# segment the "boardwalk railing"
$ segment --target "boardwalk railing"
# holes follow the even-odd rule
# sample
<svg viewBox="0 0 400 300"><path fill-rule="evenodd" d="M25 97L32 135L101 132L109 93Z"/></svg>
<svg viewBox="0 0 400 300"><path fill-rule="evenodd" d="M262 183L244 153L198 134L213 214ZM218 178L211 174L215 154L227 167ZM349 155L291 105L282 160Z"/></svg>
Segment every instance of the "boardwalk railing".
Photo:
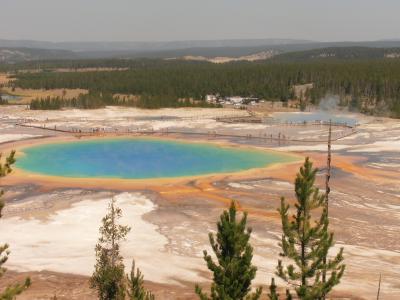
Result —
<svg viewBox="0 0 400 300"><path fill-rule="evenodd" d="M166 135L170 134L190 136L200 136L208 138L215 138L244 139L262 142L277 142L278 144L282 144L294 142L315 143L326 142L326 139L310 139L292 138L280 133L274 135L270 133L264 133L260 132L257 134L231 134L214 131L201 132L203 131L168 129L157 130L149 129L142 129L116 128L112 129L98 128L62 128L54 126L50 127L46 126L41 126L23 123L17 124L17 126L25 127L56 132L72 134L79 137L84 136L96 136L119 135ZM337 141L341 139L353 135L358 131L353 127L345 127L349 132L343 132L331 140L333 141Z"/></svg>
<svg viewBox="0 0 400 300"><path fill-rule="evenodd" d="M343 122L333 122L321 120L306 121L300 122L295 122L283 121L271 118L266 119L264 118L253 116L242 116L240 117L222 117L216 118L216 122L217 121L225 123L259 123L269 125L295 126L313 126L311 125L319 126L317 125L325 126L329 126L330 124L335 127L339 127L354 128L359 124L355 123L354 125Z"/></svg>

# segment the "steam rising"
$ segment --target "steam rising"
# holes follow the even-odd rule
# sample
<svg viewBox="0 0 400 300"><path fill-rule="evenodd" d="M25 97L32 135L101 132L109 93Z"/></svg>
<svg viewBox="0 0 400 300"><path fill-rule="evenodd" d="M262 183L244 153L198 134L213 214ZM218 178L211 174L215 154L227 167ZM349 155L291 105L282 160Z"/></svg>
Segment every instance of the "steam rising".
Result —
<svg viewBox="0 0 400 300"><path fill-rule="evenodd" d="M319 110L326 111L328 111L337 110L340 102L340 100L339 96L328 95L326 96L320 100L319 105Z"/></svg>

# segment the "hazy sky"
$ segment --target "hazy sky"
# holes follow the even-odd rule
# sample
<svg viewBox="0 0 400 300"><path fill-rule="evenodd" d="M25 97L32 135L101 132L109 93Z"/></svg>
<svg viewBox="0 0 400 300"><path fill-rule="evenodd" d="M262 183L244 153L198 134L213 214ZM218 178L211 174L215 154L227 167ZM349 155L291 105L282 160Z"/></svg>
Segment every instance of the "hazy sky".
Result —
<svg viewBox="0 0 400 300"><path fill-rule="evenodd" d="M293 38L326 41L349 40L372 40L394 38L400 38L400 0L22 0L0 0L0 39L28 39L58 41L148 41L250 38Z"/></svg>

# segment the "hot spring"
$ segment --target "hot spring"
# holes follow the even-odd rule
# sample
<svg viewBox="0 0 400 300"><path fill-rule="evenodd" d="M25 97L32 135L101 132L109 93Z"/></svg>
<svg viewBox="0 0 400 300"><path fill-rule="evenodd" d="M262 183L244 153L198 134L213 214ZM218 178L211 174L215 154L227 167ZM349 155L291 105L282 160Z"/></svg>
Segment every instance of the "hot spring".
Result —
<svg viewBox="0 0 400 300"><path fill-rule="evenodd" d="M21 100L22 98L22 97L14 95L6 94L1 94L0 92L0 96L3 100L10 101L14 101Z"/></svg>
<svg viewBox="0 0 400 300"><path fill-rule="evenodd" d="M221 147L217 145L202 143L192 143L158 139L132 138L118 138L114 139L102 139L74 142L47 144L22 149L23 155L17 159L17 167L23 170L44 175L80 178L109 178L142 179L193 176L218 173L225 173L236 172L263 167L276 163L290 162L295 160L294 156L257 150L240 149L231 147Z"/></svg>
<svg viewBox="0 0 400 300"><path fill-rule="evenodd" d="M358 122L356 118L350 115L342 114L333 114L323 111L316 111L314 112L303 112L273 113L272 115L273 119L277 120L281 122L290 123L296 123L323 122L329 122L330 120L334 123L338 123L350 126L354 126L358 124Z"/></svg>

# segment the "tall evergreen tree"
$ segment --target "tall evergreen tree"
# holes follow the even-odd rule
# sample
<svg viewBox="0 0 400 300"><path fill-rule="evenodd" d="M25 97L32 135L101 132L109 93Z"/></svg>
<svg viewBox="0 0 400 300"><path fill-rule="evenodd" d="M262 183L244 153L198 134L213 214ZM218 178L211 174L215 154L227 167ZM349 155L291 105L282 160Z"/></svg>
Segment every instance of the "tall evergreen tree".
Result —
<svg viewBox="0 0 400 300"><path fill-rule="evenodd" d="M286 290L286 297L284 298L281 297L277 291L277 287L275 283L275 279L273 278L272 277L271 283L269 287L270 292L268 295L269 299L272 300L278 300L280 299L291 300L293 299L291 294L289 290Z"/></svg>
<svg viewBox="0 0 400 300"><path fill-rule="evenodd" d="M275 279L273 278L272 277L271 283L269 288L270 292L268 295L269 299L272 300L279 300L279 294L277 292L277 287L275 283Z"/></svg>
<svg viewBox="0 0 400 300"><path fill-rule="evenodd" d="M262 289L258 288L255 293L251 293L251 283L256 274L257 268L252 265L253 249L249 242L251 232L251 228L246 228L247 218L247 213L245 213L240 221L237 220L237 209L233 201L228 211L224 211L217 225L218 231L216 237L210 232L209 237L210 243L218 262L214 262L211 256L204 250L204 259L206 262L209 270L213 272L213 282L211 286L211 294L210 296L203 292L201 288L197 285L195 291L201 300L238 300L247 299L256 300L260 298Z"/></svg>
<svg viewBox="0 0 400 300"><path fill-rule="evenodd" d="M31 282L28 277L23 284L14 284L9 286L2 292L0 292L0 300L13 300L16 296L20 294L29 287ZM1 162L1 158L2 156L0 152L0 178L5 176L12 172L12 166L15 162L15 151L12 151L8 157L7 156L4 163ZM8 244L0 245L0 280L7 270L7 269L2 266L7 262L10 253ZM5 202L1 198L3 194L3 190L0 190L0 219L2 216L2 211L5 205Z"/></svg>
<svg viewBox="0 0 400 300"><path fill-rule="evenodd" d="M141 272L138 267L135 271L135 263L133 259L132 266L130 275L131 276L127 275L128 289L127 288L128 299L131 300L155 300L155 296L149 291L146 290L144 286L144 281L143 276Z"/></svg>
<svg viewBox="0 0 400 300"><path fill-rule="evenodd" d="M95 248L97 260L96 261L95 269L90 281L91 287L97 291L100 300L125 300L125 279L123 259L120 253L120 243L123 241L130 230L130 227L120 225L116 222L122 217L122 210L116 206L116 201L113 197L109 205L107 214L102 220L102 225L100 228L100 237Z"/></svg>
<svg viewBox="0 0 400 300"><path fill-rule="evenodd" d="M282 251L281 255L288 260L294 261L285 267L281 259L279 260L277 268L277 275L291 285L300 299L307 300L321 299L331 291L333 287L339 283L345 269L343 262L343 248L341 248L334 258L328 260L324 265L324 259L327 255L329 250L334 244L333 237L333 233L328 231L329 223L326 206L325 195L320 193L318 189L314 185L317 171L307 157L295 180L296 210L293 216L289 218L289 211L290 207L286 202L284 198L281 199L281 206L279 210L281 216L283 233L281 244ZM324 283L322 280L322 274L326 273L326 279ZM319 212L319 218L315 217Z"/></svg>

